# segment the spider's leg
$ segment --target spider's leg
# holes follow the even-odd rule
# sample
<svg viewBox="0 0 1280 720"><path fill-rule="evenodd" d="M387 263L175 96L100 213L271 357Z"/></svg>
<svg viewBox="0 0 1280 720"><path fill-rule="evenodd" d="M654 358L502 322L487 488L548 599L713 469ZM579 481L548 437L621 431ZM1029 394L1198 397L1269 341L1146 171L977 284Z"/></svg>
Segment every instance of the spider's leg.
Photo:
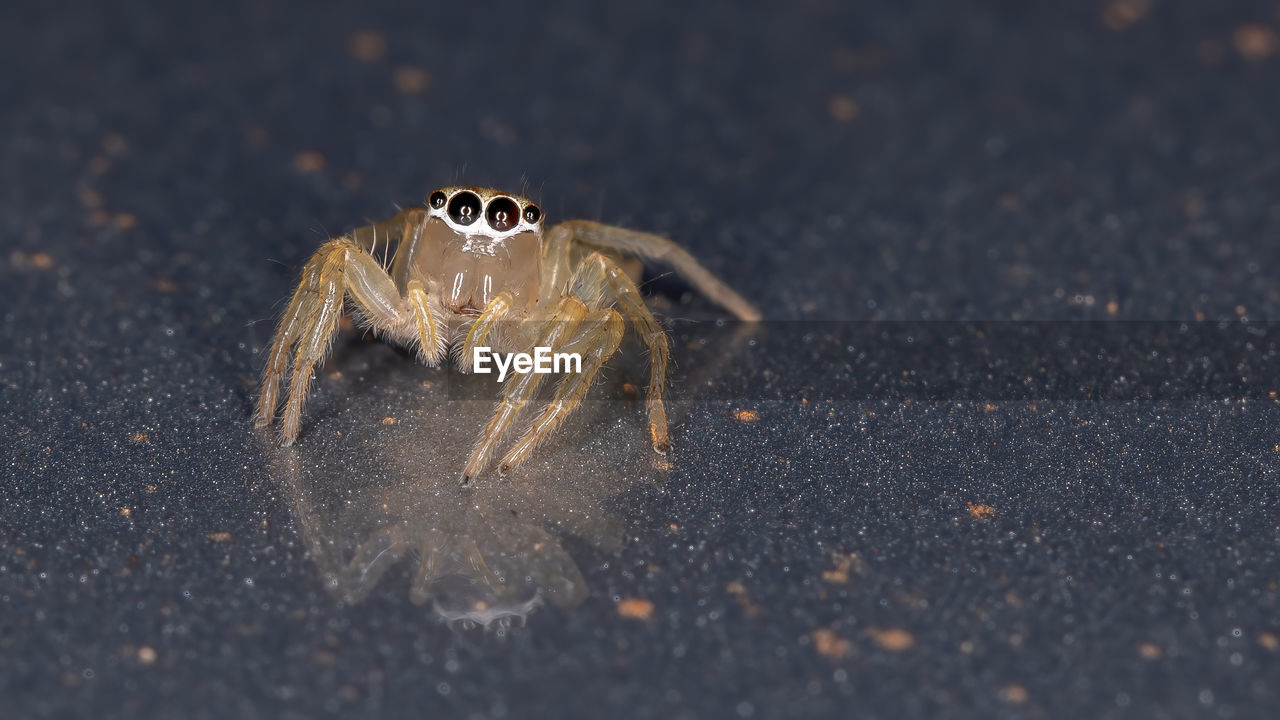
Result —
<svg viewBox="0 0 1280 720"><path fill-rule="evenodd" d="M297 434L301 411L314 366L327 354L330 341L341 315L344 296L344 245L350 245L350 240L341 239L328 242L312 257L304 271L304 278L291 305L297 302L296 313L286 317L279 332L260 401L258 423L269 423L274 413L274 391L285 368L273 361L276 352L287 353L294 349L293 370L283 418L281 439L283 445L291 445Z"/></svg>
<svg viewBox="0 0 1280 720"><path fill-rule="evenodd" d="M668 428L663 395L667 379L667 366L670 354L667 336L644 302L634 282L614 261L600 253L592 253L583 260L575 277L574 285L582 288L584 292L599 286L602 302L604 297L612 297L629 323L634 328L647 347L650 363L650 377L646 401L653 449L664 454L669 447Z"/></svg>
<svg viewBox="0 0 1280 720"><path fill-rule="evenodd" d="M326 356L347 296L351 298L363 317L374 329L402 342L416 343L427 364L437 364L445 353L445 340L441 332L443 311L429 295L420 281L410 281L405 294L401 295L388 274L374 257L349 237L340 237L322 245L304 268L303 277L278 331L269 358L256 416L256 424L269 425L274 417L280 381L289 366L289 353L293 352L293 372L283 416L281 442L289 446L298 435L302 410L314 369Z"/></svg>
<svg viewBox="0 0 1280 720"><path fill-rule="evenodd" d="M544 236L544 246L538 298L547 298L558 297L565 294L569 279L575 274L572 262L572 249L574 240L573 229L562 224L548 229Z"/></svg>
<svg viewBox="0 0 1280 720"><path fill-rule="evenodd" d="M303 271L302 279L282 319L272 344L254 423L259 426L269 425L274 417L281 378L289 369L289 351L299 340L307 324L313 320L323 303L318 292L326 245L314 254ZM354 230L350 238L366 252L376 255L379 245L384 245L384 255L391 257L391 243L404 238L410 238L409 243L401 242L397 247L396 257L408 259L411 254L416 228L420 227L425 211L419 207L401 211L389 219Z"/></svg>
<svg viewBox="0 0 1280 720"><path fill-rule="evenodd" d="M513 374L503 387L502 398L491 421L484 431L480 440L475 447L464 469L462 479L464 484L479 474L487 464L497 444L536 390L542 378L542 374L531 372ZM534 345L557 349L572 337L579 324L587 313L587 307L577 297L565 296L557 304L554 310L541 328Z"/></svg>
<svg viewBox="0 0 1280 720"><path fill-rule="evenodd" d="M504 472L523 462L537 445L560 425L583 399L604 362L616 352L626 328L624 320L613 307L590 311L576 336L558 351L565 353L578 353L584 358L580 372L567 375L560 383L553 398L522 438L514 444L502 460L501 468Z"/></svg>
<svg viewBox="0 0 1280 720"><path fill-rule="evenodd" d="M478 544L474 538L466 538L464 545L465 549L463 553L467 564L468 575L474 580L481 581L489 590L497 592L505 591L506 586L502 579L489 568L479 548Z"/></svg>
<svg viewBox="0 0 1280 720"><path fill-rule="evenodd" d="M260 427L269 425L274 418L280 382L289 367L289 352L302 333L304 327L315 315L321 301L318 294L319 272L323 264L321 255L318 251L304 268L301 281L288 306L275 335L269 355L255 416L255 424Z"/></svg>
<svg viewBox="0 0 1280 720"><path fill-rule="evenodd" d="M430 597L431 585L440 577L440 571L439 562L441 553L447 551L450 539L438 529L433 528L423 533L417 544L419 554L418 565L413 584L410 591L410 600L416 605L423 605Z"/></svg>
<svg viewBox="0 0 1280 720"><path fill-rule="evenodd" d="M587 246L617 251L663 262L671 266L691 283L700 292L744 321L756 322L762 319L759 311L748 301L705 268L688 252L668 239L655 235L626 229L586 220L569 220L552 229L569 228L575 240Z"/></svg>

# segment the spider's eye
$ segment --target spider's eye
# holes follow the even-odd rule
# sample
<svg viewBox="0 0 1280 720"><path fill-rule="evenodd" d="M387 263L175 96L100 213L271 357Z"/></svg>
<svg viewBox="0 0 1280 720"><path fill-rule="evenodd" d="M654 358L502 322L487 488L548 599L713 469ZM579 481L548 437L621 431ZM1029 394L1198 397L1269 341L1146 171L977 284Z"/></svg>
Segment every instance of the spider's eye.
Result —
<svg viewBox="0 0 1280 720"><path fill-rule="evenodd" d="M448 204L448 216L456 223L464 226L472 224L479 218L481 211L481 200L475 193L468 191L461 191L454 195Z"/></svg>
<svg viewBox="0 0 1280 720"><path fill-rule="evenodd" d="M491 228L499 232L504 232L516 226L519 221L519 208L516 202L510 198L504 197L496 197L489 202L486 212L486 219Z"/></svg>
<svg viewBox="0 0 1280 720"><path fill-rule="evenodd" d="M535 204L529 204L524 211L524 217L526 221L532 224L536 224L541 219L542 215L540 210Z"/></svg>
<svg viewBox="0 0 1280 720"><path fill-rule="evenodd" d="M440 209L444 207L447 199L445 194L441 191L437 190L430 195L428 201L430 206L435 209Z"/></svg>

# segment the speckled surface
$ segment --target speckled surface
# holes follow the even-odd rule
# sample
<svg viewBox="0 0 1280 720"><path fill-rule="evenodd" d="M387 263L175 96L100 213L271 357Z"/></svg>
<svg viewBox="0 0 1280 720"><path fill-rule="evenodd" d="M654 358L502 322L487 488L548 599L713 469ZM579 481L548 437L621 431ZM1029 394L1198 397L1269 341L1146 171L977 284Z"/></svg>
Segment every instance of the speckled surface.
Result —
<svg viewBox="0 0 1280 720"><path fill-rule="evenodd" d="M7 717L1031 717L1265 717L1280 701L1280 405L1280 249L1279 3L1115 0L1073 3L701 3L675 13L637 3L366 4L366 8L236 2L182 9L124 1L0 9L0 282L5 298L0 344L0 698ZM264 347L302 262L328 235L385 215L452 181L526 188L552 218L585 217L670 234L759 304L769 320L754 329L691 322L718 312L665 277L651 285L675 338L674 453L664 462L645 447L643 412L621 384L643 382L642 367L621 359L578 419L516 474L463 491L449 483L488 407L451 393L459 380L416 365L406 353L346 333L320 376L297 448L278 450L248 423Z"/></svg>

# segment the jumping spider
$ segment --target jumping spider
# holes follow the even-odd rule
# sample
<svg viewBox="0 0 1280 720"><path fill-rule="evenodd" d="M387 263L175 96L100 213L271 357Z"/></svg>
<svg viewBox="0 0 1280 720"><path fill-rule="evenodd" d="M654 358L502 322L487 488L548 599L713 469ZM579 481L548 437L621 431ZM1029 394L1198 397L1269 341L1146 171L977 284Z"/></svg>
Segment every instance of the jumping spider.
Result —
<svg viewBox="0 0 1280 720"><path fill-rule="evenodd" d="M582 372L565 375L544 410L501 460L502 472L519 464L581 401L602 365L615 353L629 323L648 347L651 377L646 402L653 449L664 454L669 446L663 395L669 353L667 337L643 301L633 280L617 263L623 254L660 261L673 267L706 296L747 322L761 319L751 304L713 275L684 249L661 237L584 220L572 220L544 229L541 209L523 197L486 188L446 187L431 193L425 207L415 207L326 243L309 260L272 343L255 418L257 426L269 426L274 420L282 377L294 364L282 421L281 444L291 445L299 433L301 414L314 369L327 353L348 297L366 324L388 339L416 348L426 365L437 366L452 346L457 367L469 372L475 347L488 346L503 354L541 347L580 354ZM464 466L462 482L475 478L487 465L500 440L534 394L543 375L528 373L510 375L502 389L500 404ZM389 262L385 268L375 255L382 242Z"/></svg>

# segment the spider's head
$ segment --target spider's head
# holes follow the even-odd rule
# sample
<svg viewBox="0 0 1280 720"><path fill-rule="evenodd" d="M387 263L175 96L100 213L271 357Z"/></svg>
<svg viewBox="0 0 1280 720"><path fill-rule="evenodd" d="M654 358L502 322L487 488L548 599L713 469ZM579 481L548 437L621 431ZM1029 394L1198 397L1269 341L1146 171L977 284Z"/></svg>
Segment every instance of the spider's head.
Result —
<svg viewBox="0 0 1280 720"><path fill-rule="evenodd" d="M541 233L543 216L537 205L523 197L488 188L462 187L446 187L435 191L428 196L427 207L429 216L441 220L460 236L469 237L481 236L494 240L502 240L522 232Z"/></svg>

